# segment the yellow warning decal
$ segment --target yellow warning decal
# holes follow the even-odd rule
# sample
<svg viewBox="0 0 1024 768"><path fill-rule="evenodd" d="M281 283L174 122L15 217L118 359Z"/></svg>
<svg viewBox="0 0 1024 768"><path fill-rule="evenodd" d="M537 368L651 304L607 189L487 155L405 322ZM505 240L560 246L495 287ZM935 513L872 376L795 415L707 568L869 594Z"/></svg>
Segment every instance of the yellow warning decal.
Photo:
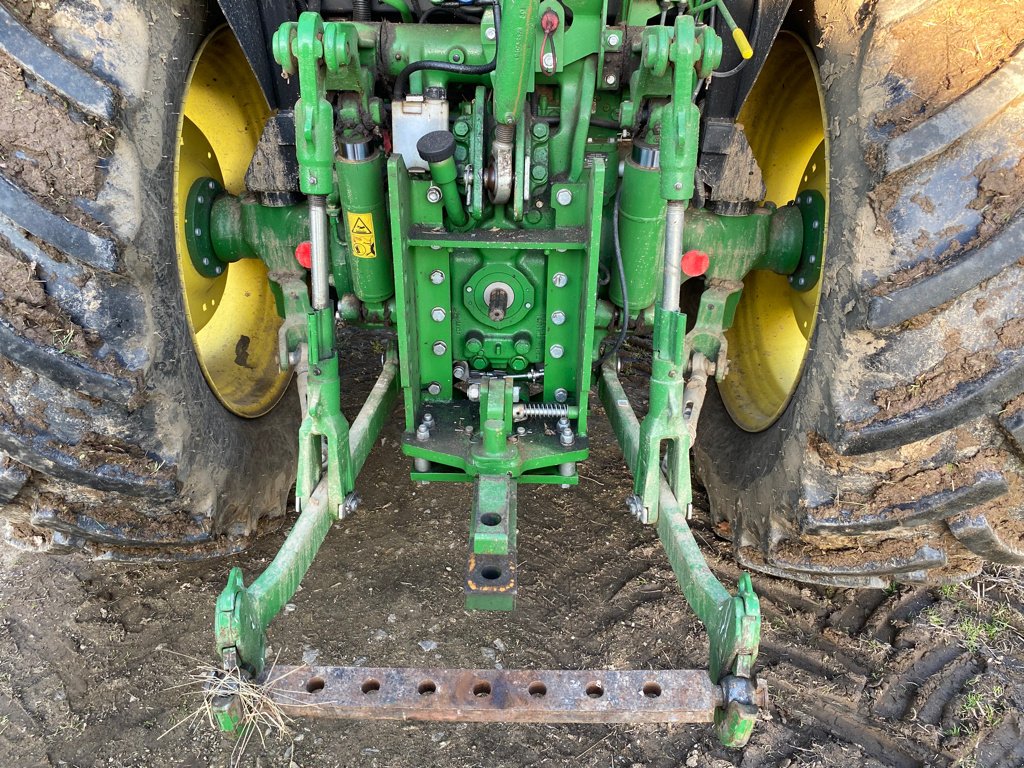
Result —
<svg viewBox="0 0 1024 768"><path fill-rule="evenodd" d="M371 213L347 213L349 233L349 240L352 253L356 258L377 258L374 227Z"/></svg>

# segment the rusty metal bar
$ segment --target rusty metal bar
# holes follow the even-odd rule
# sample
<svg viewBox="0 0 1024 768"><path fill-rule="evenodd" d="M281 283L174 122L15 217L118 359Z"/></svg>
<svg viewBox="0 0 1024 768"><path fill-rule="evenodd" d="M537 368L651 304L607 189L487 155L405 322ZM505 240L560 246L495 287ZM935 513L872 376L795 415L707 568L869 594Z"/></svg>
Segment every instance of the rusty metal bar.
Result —
<svg viewBox="0 0 1024 768"><path fill-rule="evenodd" d="M267 672L268 692L277 706L288 715L352 719L380 719L487 722L660 723L667 722L712 723L716 706L723 705L723 694L704 670L487 670L335 667L276 667Z"/></svg>

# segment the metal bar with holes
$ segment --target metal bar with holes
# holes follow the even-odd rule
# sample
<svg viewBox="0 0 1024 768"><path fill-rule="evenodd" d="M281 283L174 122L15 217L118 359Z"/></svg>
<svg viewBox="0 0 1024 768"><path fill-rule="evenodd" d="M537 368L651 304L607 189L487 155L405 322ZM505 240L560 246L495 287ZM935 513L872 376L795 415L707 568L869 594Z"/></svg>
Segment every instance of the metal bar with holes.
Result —
<svg viewBox="0 0 1024 768"><path fill-rule="evenodd" d="M648 671L642 670L495 670L329 667L277 667L267 673L269 695L280 709L288 715L349 719L385 719L488 722L657 723L712 723L715 710L725 701L721 687L712 683L707 671L687 670Z"/></svg>

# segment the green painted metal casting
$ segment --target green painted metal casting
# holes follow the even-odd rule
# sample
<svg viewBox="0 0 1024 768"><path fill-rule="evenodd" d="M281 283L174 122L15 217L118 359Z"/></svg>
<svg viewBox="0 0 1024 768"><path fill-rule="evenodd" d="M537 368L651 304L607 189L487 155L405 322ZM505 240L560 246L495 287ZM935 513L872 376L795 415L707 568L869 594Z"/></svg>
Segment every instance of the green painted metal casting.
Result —
<svg viewBox="0 0 1024 768"><path fill-rule="evenodd" d="M710 678L728 690L750 689L760 630L759 603L746 573L732 596L709 571L685 519L691 500L689 454L707 375L725 376L725 341L748 272L765 269L787 276L798 290L810 290L820 279L825 203L812 191L782 209L768 203L742 216L687 209L680 237L669 237L666 221L693 197L701 119L692 95L722 60L722 40L701 20L713 5L730 20L724 2L689 3L670 26L646 23L662 11L654 0L627 0L613 26L601 0L572 0L572 24L556 0L502 0L499 14L486 7L480 24L392 24L328 21L309 11L277 30L271 52L286 75L298 78L300 97L294 108L298 186L311 205L262 206L253 195L229 196L211 179L200 179L189 193L186 222L189 252L199 273L214 278L239 259L259 258L266 262L283 318L281 366L297 366L306 389L295 494L300 517L271 566L247 588L236 568L217 604L217 651L255 676L264 669L267 625L295 591L332 523L355 508L359 471L400 388L406 417L402 450L414 462L413 480L474 483L465 587L467 609L509 610L516 600L516 490L518 483L578 484L577 464L587 458L589 398L595 362L622 323L643 321L654 329L648 414L638 421L616 376L614 355L600 367L600 395L635 481L630 507L643 522L655 525L687 600L710 632ZM348 323L392 327L398 336L373 393L351 426L340 411L343 377L335 340L336 315ZM693 328L664 289L686 250L708 255L704 282ZM721 740L730 746L746 743L757 710L742 692L728 699L715 718ZM411 148L427 131L451 131L428 161ZM325 306L307 291L309 275L334 289ZM217 715L226 729L239 721L229 700ZM399 92L388 109L376 95L394 82ZM327 230L322 254L316 245L320 216ZM309 268L296 261L296 248L312 253ZM622 271L614 254L617 221ZM389 1L409 21L405 3ZM396 114L420 116L400 125Z"/></svg>

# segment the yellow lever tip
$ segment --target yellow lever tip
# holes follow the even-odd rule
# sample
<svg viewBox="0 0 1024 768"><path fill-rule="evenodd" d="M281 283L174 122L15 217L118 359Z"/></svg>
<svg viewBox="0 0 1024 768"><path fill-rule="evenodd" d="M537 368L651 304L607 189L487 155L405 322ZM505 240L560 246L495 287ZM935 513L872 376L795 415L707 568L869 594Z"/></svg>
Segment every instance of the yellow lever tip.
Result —
<svg viewBox="0 0 1024 768"><path fill-rule="evenodd" d="M753 55L753 50L743 30L737 27L733 30L732 34L735 42L743 59L750 59Z"/></svg>

